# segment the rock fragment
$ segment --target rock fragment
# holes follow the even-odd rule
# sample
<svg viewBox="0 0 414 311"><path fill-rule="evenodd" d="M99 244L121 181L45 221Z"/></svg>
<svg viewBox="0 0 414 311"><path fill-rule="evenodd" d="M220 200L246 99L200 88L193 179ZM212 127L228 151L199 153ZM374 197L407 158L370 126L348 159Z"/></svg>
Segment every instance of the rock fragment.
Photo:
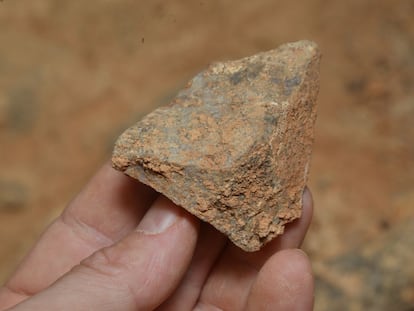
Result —
<svg viewBox="0 0 414 311"><path fill-rule="evenodd" d="M115 145L112 161L115 168L161 192L174 202L227 235L236 245L246 251L255 251L284 231L285 224L301 216L302 194L307 179L316 114L315 105L319 84L319 67L320 53L315 43L306 40L283 45L276 49L239 60L211 64L208 69L195 76L167 107L156 109L122 134Z"/></svg>

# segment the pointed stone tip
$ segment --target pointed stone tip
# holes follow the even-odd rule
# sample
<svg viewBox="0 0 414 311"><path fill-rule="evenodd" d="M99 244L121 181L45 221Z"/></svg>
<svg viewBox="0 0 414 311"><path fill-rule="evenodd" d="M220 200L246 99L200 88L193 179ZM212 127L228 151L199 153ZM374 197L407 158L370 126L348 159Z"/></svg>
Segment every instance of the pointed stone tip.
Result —
<svg viewBox="0 0 414 311"><path fill-rule="evenodd" d="M303 40L293 43L297 48L302 50L305 55L309 55L307 56L312 59L317 59L319 62L319 60L321 57L321 51L318 45L318 44L313 41L307 40Z"/></svg>
<svg viewBox="0 0 414 311"><path fill-rule="evenodd" d="M299 41L287 43L283 45L279 46L282 47L287 46L287 47L295 49L301 49L313 55L319 55L321 54L320 49L317 43L313 41L309 40L301 40Z"/></svg>
<svg viewBox="0 0 414 311"><path fill-rule="evenodd" d="M316 42L309 40L300 40L292 43L300 45L305 46L307 47L309 51L318 50L319 50L318 44Z"/></svg>

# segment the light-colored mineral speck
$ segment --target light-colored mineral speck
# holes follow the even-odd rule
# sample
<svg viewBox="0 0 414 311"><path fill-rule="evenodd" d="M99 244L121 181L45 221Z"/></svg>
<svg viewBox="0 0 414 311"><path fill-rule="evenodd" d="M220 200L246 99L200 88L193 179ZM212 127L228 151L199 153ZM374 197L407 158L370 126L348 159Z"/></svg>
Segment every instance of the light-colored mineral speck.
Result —
<svg viewBox="0 0 414 311"><path fill-rule="evenodd" d="M311 152L316 114L316 101L319 85L319 69L320 53L316 44L308 40L283 45L276 49L239 60L214 64L193 78L186 89L181 90L169 106L155 110L122 134L116 144L112 159L114 167L152 187L199 218L211 224L226 235L238 246L247 251L255 251L284 231L285 224L301 216L302 193L306 183Z"/></svg>

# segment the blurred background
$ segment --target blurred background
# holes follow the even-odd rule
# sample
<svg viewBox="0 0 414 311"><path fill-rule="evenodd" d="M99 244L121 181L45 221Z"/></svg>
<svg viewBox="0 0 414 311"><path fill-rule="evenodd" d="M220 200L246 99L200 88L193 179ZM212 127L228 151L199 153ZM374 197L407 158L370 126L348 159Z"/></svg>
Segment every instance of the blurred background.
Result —
<svg viewBox="0 0 414 311"><path fill-rule="evenodd" d="M189 79L211 62L238 58L274 48L283 43L310 38L318 43L323 53L316 138L309 184L316 200L314 220L304 246L312 260L317 280L316 310L413 310L414 298L414 152L414 0L318 0L296 1L264 0L137 1L127 0L54 1L2 0L0 4L0 282L4 281L51 220L56 217L102 163L109 158L115 138L127 127L158 106L166 104Z"/></svg>

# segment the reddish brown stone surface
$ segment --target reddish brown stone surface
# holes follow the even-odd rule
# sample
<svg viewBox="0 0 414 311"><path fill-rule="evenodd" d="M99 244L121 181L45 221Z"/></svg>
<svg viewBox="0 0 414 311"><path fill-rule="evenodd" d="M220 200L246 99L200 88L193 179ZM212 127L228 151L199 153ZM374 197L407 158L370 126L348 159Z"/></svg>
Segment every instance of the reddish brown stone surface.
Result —
<svg viewBox="0 0 414 311"><path fill-rule="evenodd" d="M285 224L301 216L301 197L306 182L313 138L313 131L316 114L315 103L318 91L320 53L316 45L308 40L284 45L274 50L239 60L213 64L192 79L186 88L179 93L169 106L158 109L124 132L117 141L113 155L113 166L164 194L173 201L201 219L208 222L225 234L238 246L247 251L255 251L284 231Z"/></svg>

